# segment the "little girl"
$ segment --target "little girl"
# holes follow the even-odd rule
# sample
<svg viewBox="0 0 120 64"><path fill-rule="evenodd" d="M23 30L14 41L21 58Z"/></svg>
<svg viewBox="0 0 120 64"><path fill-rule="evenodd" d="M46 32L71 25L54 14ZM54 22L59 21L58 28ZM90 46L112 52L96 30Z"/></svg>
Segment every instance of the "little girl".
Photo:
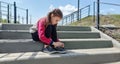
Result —
<svg viewBox="0 0 120 64"><path fill-rule="evenodd" d="M41 50L44 52L49 52L60 51L62 53L64 50L65 52L64 47L64 43L60 42L60 41L57 36L56 28L58 23L63 17L63 15L60 9L54 9L54 10L48 13L47 17L42 18L36 23L38 24L30 28L30 32L32 36L32 39L35 41L39 41L43 43L44 44L44 48Z"/></svg>

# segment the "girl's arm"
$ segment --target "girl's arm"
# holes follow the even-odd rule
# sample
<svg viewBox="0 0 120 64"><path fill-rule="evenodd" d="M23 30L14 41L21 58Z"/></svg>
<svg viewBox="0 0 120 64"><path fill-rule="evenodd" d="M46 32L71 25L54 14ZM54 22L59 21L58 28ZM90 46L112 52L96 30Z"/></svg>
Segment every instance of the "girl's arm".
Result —
<svg viewBox="0 0 120 64"><path fill-rule="evenodd" d="M52 45L53 42L51 38L47 38L45 35L45 31L44 20L42 19L38 21L38 34L39 38L44 44L48 45Z"/></svg>

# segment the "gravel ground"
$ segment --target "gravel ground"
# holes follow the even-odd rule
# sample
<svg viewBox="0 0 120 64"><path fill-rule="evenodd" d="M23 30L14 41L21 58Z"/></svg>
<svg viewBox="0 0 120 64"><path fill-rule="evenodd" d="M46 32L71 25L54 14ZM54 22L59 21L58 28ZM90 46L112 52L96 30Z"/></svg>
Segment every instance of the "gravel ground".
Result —
<svg viewBox="0 0 120 64"><path fill-rule="evenodd" d="M114 29L106 28L100 28L100 30L113 38L120 42L120 28L115 29L114 27Z"/></svg>

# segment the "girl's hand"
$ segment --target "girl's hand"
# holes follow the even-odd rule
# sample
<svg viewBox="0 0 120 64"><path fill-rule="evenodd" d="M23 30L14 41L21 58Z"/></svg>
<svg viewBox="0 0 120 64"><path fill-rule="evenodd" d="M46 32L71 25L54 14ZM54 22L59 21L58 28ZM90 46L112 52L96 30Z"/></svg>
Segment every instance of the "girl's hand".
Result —
<svg viewBox="0 0 120 64"><path fill-rule="evenodd" d="M63 46L64 48L64 43L60 42L59 42L62 48Z"/></svg>
<svg viewBox="0 0 120 64"><path fill-rule="evenodd" d="M60 42L53 42L53 45L56 47L64 47L64 43Z"/></svg>
<svg viewBox="0 0 120 64"><path fill-rule="evenodd" d="M57 48L55 47L60 47L61 45L61 44L57 42L53 42L54 47Z"/></svg>

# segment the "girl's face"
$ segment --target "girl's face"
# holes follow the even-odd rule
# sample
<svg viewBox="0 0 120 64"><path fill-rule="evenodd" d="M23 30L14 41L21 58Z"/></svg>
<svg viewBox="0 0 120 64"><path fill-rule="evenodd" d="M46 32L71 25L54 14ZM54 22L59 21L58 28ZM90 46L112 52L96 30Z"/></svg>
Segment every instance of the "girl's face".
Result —
<svg viewBox="0 0 120 64"><path fill-rule="evenodd" d="M62 19L60 17L56 16L51 16L51 21L52 25L54 25L58 24L58 22Z"/></svg>

